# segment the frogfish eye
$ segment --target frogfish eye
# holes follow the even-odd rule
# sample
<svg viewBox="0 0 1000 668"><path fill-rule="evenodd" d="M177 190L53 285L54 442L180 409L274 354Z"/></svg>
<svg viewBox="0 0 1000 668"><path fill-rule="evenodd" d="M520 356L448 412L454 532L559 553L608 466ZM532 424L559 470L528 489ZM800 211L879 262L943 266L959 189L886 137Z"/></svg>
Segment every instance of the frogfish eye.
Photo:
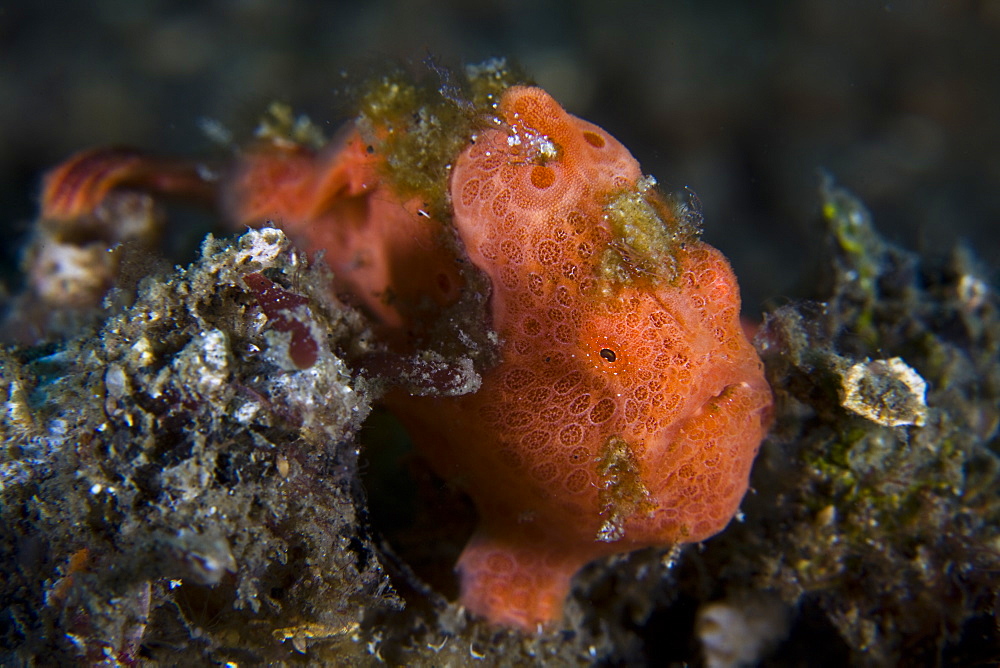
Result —
<svg viewBox="0 0 1000 668"><path fill-rule="evenodd" d="M599 354L602 358L609 362L615 362L616 358L616 354L613 350L606 348L602 348Z"/></svg>

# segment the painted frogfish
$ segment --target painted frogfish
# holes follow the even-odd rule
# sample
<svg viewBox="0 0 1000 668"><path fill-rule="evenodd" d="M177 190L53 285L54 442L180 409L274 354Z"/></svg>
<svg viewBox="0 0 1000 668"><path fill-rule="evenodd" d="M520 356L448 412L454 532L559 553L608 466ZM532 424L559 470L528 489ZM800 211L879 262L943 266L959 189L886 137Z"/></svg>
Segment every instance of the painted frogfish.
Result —
<svg viewBox="0 0 1000 668"><path fill-rule="evenodd" d="M242 150L218 180L208 183L195 168L122 150L90 151L50 172L43 195L43 215L53 219L79 216L115 189L136 188L167 194L203 193L207 188L231 226L279 225L303 250L322 254L334 273L334 289L369 315L375 331L396 360L411 360L423 380L390 392L386 399L438 475L467 492L478 512L478 525L457 563L462 605L493 623L530 630L558 623L573 574L595 558L643 548L699 542L721 531L734 516L747 489L751 465L768 428L772 399L758 356L741 329L739 286L722 253L700 240L697 210L660 192L626 148L604 130L569 114L543 89L513 82L505 69L472 68L463 86L422 87L393 76L378 79L361 99L361 113L336 139L319 148L271 133ZM481 382L474 392L449 390L449 369L419 365L429 355L472 349L475 329L489 354L473 355Z"/></svg>

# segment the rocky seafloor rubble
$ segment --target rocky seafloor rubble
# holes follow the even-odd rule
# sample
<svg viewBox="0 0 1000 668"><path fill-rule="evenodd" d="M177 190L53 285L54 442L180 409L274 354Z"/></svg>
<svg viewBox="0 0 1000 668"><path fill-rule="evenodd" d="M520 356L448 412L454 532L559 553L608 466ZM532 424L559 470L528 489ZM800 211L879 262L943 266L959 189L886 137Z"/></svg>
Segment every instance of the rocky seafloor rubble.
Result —
<svg viewBox="0 0 1000 668"><path fill-rule="evenodd" d="M920 258L881 240L861 202L827 182L820 191L830 262L817 301L796 301L769 311L756 339L778 402L775 426L756 463L740 519L707 543L677 551L648 550L591 564L577 579L562 627L531 635L489 627L470 617L411 567L410 548L368 506L387 506L359 437L388 382L362 362L381 347L361 315L333 298L322 262L309 263L278 230L265 228L231 239L205 238L198 261L171 270L156 250L166 215L147 197L123 192L102 205L93 233L73 236L41 220L25 256L25 288L8 300L1 359L0 554L6 575L0 583L0 663L7 665L323 665L564 665L701 662L711 666L930 663L956 665L1000 659L1000 437L1000 320L995 287L968 250L957 249L946 262ZM438 527L449 528L461 505L453 501L433 506ZM269 317L268 306L280 300L293 306L287 319ZM411 503L429 505L418 489ZM442 362L463 369L461 358Z"/></svg>

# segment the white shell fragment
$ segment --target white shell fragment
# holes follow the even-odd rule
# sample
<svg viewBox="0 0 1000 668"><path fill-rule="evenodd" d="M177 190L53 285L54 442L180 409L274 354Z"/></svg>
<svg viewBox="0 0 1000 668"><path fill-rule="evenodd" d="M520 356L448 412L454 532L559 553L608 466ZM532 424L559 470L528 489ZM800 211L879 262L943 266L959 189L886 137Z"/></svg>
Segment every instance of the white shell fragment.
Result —
<svg viewBox="0 0 1000 668"><path fill-rule="evenodd" d="M842 407L881 425L893 427L910 425L923 426L926 420L927 407L926 400L926 381L899 357L884 360L876 360L856 363L842 374Z"/></svg>

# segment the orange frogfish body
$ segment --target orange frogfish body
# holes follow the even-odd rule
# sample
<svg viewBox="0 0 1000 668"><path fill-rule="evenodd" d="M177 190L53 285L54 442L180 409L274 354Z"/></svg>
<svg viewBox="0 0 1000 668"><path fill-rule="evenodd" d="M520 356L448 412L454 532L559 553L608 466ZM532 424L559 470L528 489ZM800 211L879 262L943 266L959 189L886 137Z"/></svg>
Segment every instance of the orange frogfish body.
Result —
<svg viewBox="0 0 1000 668"><path fill-rule="evenodd" d="M627 149L598 127L569 115L542 89L518 87L506 91L498 110L504 126L481 133L457 159L451 183L455 227L473 264L492 279L491 316L502 345L500 363L486 372L478 393L454 398L415 398L406 417L428 458L447 479L458 481L475 501L481 523L459 559L462 603L492 621L528 629L559 619L572 575L593 558L639 548L702 541L723 529L736 512L747 487L751 465L767 429L772 398L758 356L742 332L737 282L723 254L702 242L655 193Z"/></svg>
<svg viewBox="0 0 1000 668"><path fill-rule="evenodd" d="M685 207L661 196L628 151L602 129L568 114L540 88L516 86L505 89L486 120L448 164L450 215L431 217L420 195L402 191L387 175L382 141L392 129L358 123L336 143L317 153L295 146L266 146L245 152L220 189L223 211L237 224L275 223L308 252L322 251L333 270L338 291L350 293L391 348L410 354L436 334L435 325L484 274L489 283L488 322L498 341L493 361L482 369L479 391L459 396L411 396L397 390L388 399L437 473L466 491L477 507L480 523L458 561L463 606L494 623L530 630L559 621L572 576L591 559L645 547L697 542L721 531L735 514L746 491L752 462L768 427L772 397L760 360L741 329L739 290L723 254L701 241ZM70 169L50 177L50 216L91 202L74 184L98 193L108 188ZM98 154L88 160L123 182L133 172Z"/></svg>
<svg viewBox="0 0 1000 668"><path fill-rule="evenodd" d="M386 183L378 171L382 158L355 130L317 154L295 146L277 150L270 145L246 152L222 190L223 207L229 218L238 225L258 225L266 221L281 227L301 248L311 253L322 251L335 276L337 291L347 294L372 317L381 336L396 347L406 346L408 330L431 322L442 307L455 301L463 284L453 244L440 223L428 219L419 197L400 198Z"/></svg>

